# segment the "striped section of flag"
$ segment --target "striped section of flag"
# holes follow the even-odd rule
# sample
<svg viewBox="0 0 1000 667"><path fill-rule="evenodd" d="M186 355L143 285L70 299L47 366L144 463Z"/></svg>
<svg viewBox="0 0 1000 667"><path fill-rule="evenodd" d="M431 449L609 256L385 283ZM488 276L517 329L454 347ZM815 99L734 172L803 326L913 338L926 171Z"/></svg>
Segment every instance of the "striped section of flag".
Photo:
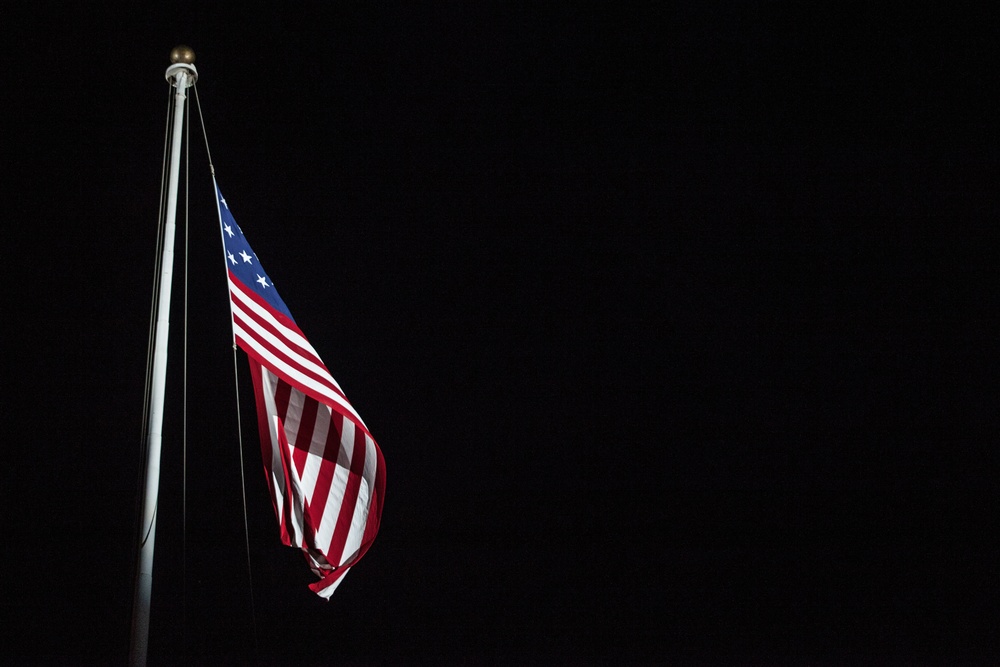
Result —
<svg viewBox="0 0 1000 667"><path fill-rule="evenodd" d="M249 356L256 401L263 460L283 544L300 548L319 581L309 586L319 595L328 599L349 569L364 555L377 534L384 495L385 463L378 446L362 420L290 314L229 211L226 200L219 194L219 213L227 262L235 343Z"/></svg>

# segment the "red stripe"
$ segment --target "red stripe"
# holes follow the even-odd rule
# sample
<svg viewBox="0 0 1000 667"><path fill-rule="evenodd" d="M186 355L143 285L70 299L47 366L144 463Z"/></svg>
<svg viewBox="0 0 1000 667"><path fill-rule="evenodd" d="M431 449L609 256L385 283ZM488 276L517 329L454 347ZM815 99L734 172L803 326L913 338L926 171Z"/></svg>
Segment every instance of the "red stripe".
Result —
<svg viewBox="0 0 1000 667"><path fill-rule="evenodd" d="M283 474L283 471L271 471L270 464L272 460L273 444L270 439L269 415L265 403L261 365L250 359L251 376L253 381L255 399L257 408L258 429L261 445L262 460L269 493L271 497L276 519L278 519L281 532L281 537L283 544L291 546L290 538L280 520L281 514L278 507L277 500L271 481L271 474Z"/></svg>
<svg viewBox="0 0 1000 667"><path fill-rule="evenodd" d="M317 400L321 403L328 406L336 413L352 421L358 429L370 434L366 426L362 423L352 414L344 408L316 391L285 375L268 360L264 357L249 343L245 341L237 333L236 340L240 348L252 359L269 370L298 391Z"/></svg>
<svg viewBox="0 0 1000 667"><path fill-rule="evenodd" d="M355 508L357 501L364 469L366 453L366 437L364 432L356 430L349 474L336 524L329 547L324 552L328 554L337 554L338 561L344 557L343 552L350 529Z"/></svg>
<svg viewBox="0 0 1000 667"><path fill-rule="evenodd" d="M304 403L301 416L294 440L293 460L298 474L301 479L312 443L318 408L318 402L314 399L303 396Z"/></svg>
<svg viewBox="0 0 1000 667"><path fill-rule="evenodd" d="M293 357L278 348L272 343L260 337L258 333L234 310L233 317L234 321L242 327L247 336L251 337L254 346L261 350L266 351L300 372L310 377L326 387L332 392L347 400L343 394L336 386L327 369L320 364L326 374L317 373L302 364L299 358Z"/></svg>
<svg viewBox="0 0 1000 667"><path fill-rule="evenodd" d="M227 272L231 281L239 290L239 291L273 315L282 325L297 332L305 339L307 338L298 327L292 319L280 311L277 310L254 290L244 283L231 271L227 268Z"/></svg>
<svg viewBox="0 0 1000 667"><path fill-rule="evenodd" d="M246 307L236 298L231 297L232 304L234 309L234 318L237 311L243 315L244 319L243 323L249 334L253 334L255 340L259 340L261 345L271 349L271 345L258 338L250 321L273 335L283 342L298 356L322 368L327 376L318 378L325 383L331 383L330 388L339 395L346 400L346 395L337 387L323 361L314 350L303 348L296 342L288 337L284 331L276 326L261 315ZM234 285L241 293L264 309L282 325L290 329L304 340L308 340L302 331L287 317L282 313L276 310L256 293L248 289L233 276ZM283 357L287 359L287 354L281 353ZM303 372L312 373L303 368ZM296 367L301 367L296 363Z"/></svg>
<svg viewBox="0 0 1000 667"><path fill-rule="evenodd" d="M340 579L347 570L347 566L343 566L331 571L327 574L319 581L309 585L310 590L311 590L318 594L325 589L334 584Z"/></svg>
<svg viewBox="0 0 1000 667"><path fill-rule="evenodd" d="M291 537L292 531L288 529L292 522L290 517L294 516L299 519L299 525L303 525L302 517L303 509L294 490L296 487L291 480L289 472L291 465L288 443L284 431L284 425L279 418L277 426L278 447L281 459L282 471L285 482L284 512L282 517L281 530L285 544L293 545ZM303 534L303 544L294 544L302 548L307 541L312 542L313 534Z"/></svg>
<svg viewBox="0 0 1000 667"><path fill-rule="evenodd" d="M375 539L379 529L385 489L385 464L383 456L376 442L375 444L376 466L374 478L374 486L365 525L361 545L355 557L351 558L343 563L343 567L350 567L357 563L366 553Z"/></svg>
<svg viewBox="0 0 1000 667"><path fill-rule="evenodd" d="M327 500L330 494L340 449L343 427L343 417L338 415L331 415L331 421L324 449L323 456L311 499L306 499L309 514L317 532L327 507ZM323 549L321 545L313 546L327 557L330 553Z"/></svg>
<svg viewBox="0 0 1000 667"><path fill-rule="evenodd" d="M247 320L251 320L261 328L269 332L284 342L299 356L326 369L324 364L315 351L303 347L292 338L288 336L285 330L276 326L259 313L247 307L241 302L234 298L232 301L235 311L242 313ZM305 339L304 335L297 328L293 332ZM274 316L279 314L269 310L270 314Z"/></svg>
<svg viewBox="0 0 1000 667"><path fill-rule="evenodd" d="M379 529L385 489L385 464L383 454L375 443L376 465L374 483L375 487L373 491L361 547L357 559L364 555L373 541Z"/></svg>
<svg viewBox="0 0 1000 667"><path fill-rule="evenodd" d="M286 418L292 390L291 386L280 377L280 374L275 374L279 376L276 381L276 385L274 391L274 400L278 418L284 421Z"/></svg>

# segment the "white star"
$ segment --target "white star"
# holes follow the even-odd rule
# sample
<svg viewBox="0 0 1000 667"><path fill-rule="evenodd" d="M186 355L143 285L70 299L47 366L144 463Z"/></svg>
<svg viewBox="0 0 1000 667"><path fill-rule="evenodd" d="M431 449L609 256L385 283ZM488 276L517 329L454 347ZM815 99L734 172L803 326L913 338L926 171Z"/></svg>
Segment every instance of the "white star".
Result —
<svg viewBox="0 0 1000 667"><path fill-rule="evenodd" d="M224 206L228 209L228 205L223 197L220 196L220 200L223 205Z"/></svg>
<svg viewBox="0 0 1000 667"><path fill-rule="evenodd" d="M245 250L244 250L239 253L243 259L245 263L252 263L251 260L251 256L247 254Z"/></svg>
<svg viewBox="0 0 1000 667"><path fill-rule="evenodd" d="M234 256L231 252L228 252L227 255L232 264L236 264L237 263Z"/></svg>
<svg viewBox="0 0 1000 667"><path fill-rule="evenodd" d="M262 287L262 288L266 288L269 286L266 281L266 278L263 277L258 274L258 276L256 282L260 283Z"/></svg>
<svg viewBox="0 0 1000 667"><path fill-rule="evenodd" d="M224 229L229 235L231 239L234 235L234 233L231 228L228 224L224 224Z"/></svg>

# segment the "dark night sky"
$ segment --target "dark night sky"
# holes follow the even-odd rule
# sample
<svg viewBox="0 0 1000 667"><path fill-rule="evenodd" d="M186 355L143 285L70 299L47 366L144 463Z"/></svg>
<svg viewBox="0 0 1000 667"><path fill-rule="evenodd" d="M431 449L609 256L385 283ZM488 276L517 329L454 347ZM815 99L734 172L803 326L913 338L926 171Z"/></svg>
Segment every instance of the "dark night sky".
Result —
<svg viewBox="0 0 1000 667"><path fill-rule="evenodd" d="M186 521L182 471L180 337L172 342L149 664L526 664L785 664L987 663L997 661L995 442L996 130L985 14L798 10L766 3L686 8L455 3L304 11L251 3L242 9L4 9L8 47L3 139L6 442L2 657L19 664L118 664L127 656L142 390L171 47L186 42L198 53L199 91L219 186L292 312L379 441L387 462L387 497L379 539L327 604L306 589L313 577L296 551L281 546L261 471L250 388L241 390L257 646L251 625L226 297L208 169L200 134L192 136ZM179 284L172 332L183 331Z"/></svg>

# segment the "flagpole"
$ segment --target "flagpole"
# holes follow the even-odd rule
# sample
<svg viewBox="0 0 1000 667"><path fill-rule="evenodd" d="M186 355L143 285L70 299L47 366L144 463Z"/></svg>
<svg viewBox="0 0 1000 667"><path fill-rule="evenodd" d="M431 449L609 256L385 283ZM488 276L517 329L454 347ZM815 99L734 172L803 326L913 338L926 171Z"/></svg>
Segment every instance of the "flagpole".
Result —
<svg viewBox="0 0 1000 667"><path fill-rule="evenodd" d="M147 656L153 560L159 479L168 336L178 189L186 91L197 79L197 72L194 66L194 52L187 46L177 46L171 53L171 65L166 71L166 78L175 89L168 180L167 202L161 263L147 439L147 451L139 551L133 601L132 628L129 663L135 666L145 666Z"/></svg>

